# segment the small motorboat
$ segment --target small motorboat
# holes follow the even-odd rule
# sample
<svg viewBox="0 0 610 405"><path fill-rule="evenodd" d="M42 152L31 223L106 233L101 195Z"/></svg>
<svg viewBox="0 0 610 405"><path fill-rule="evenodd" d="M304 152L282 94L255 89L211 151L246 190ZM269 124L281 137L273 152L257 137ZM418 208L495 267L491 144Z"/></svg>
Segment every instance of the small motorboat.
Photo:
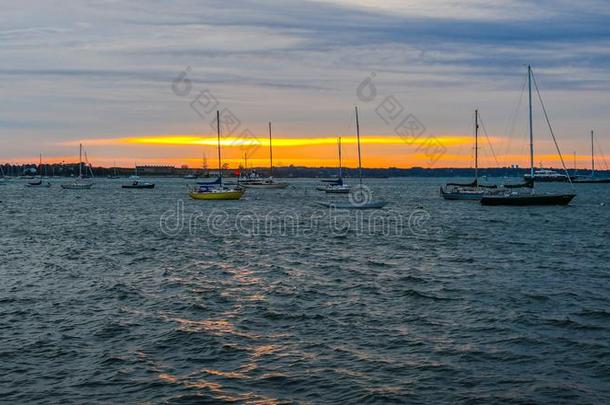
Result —
<svg viewBox="0 0 610 405"><path fill-rule="evenodd" d="M156 186L155 185L154 183L135 181L131 183L122 185L122 188L127 189L152 189Z"/></svg>

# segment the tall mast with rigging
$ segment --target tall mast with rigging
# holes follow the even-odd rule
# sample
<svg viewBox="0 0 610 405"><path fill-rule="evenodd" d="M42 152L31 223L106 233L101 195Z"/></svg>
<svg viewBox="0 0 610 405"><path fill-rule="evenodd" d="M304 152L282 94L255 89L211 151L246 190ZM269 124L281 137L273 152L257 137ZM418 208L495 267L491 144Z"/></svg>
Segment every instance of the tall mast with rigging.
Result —
<svg viewBox="0 0 610 405"><path fill-rule="evenodd" d="M594 177L595 172L595 168L594 149L594 132L595 131L591 130L591 152L592 168L592 172L591 177Z"/></svg>
<svg viewBox="0 0 610 405"><path fill-rule="evenodd" d="M478 187L478 135L479 124L478 121L478 109L475 109L475 186Z"/></svg>
<svg viewBox="0 0 610 405"><path fill-rule="evenodd" d="M220 125L220 113L218 109L217 112L217 132L218 162L218 168L219 174L220 184L222 187L222 169L221 150L221 146Z"/></svg>
<svg viewBox="0 0 610 405"><path fill-rule="evenodd" d="M342 179L342 152L341 137L339 137L338 140L338 146L339 164L339 179Z"/></svg>
<svg viewBox="0 0 610 405"><path fill-rule="evenodd" d="M357 140L358 154L359 176L359 182L361 186L362 184L362 173L361 156L360 135L359 119L358 114L358 108L359 107L355 106L355 118L356 122Z"/></svg>
<svg viewBox="0 0 610 405"><path fill-rule="evenodd" d="M270 121L268 125L269 129L269 144L270 164L270 178L274 177L273 176L273 161L272 142L272 128L271 123Z"/></svg>
<svg viewBox="0 0 610 405"><path fill-rule="evenodd" d="M534 154L533 131L533 122L532 99L532 74L531 65L528 65L528 87L529 109L529 125L530 147L530 176L531 181L534 181Z"/></svg>

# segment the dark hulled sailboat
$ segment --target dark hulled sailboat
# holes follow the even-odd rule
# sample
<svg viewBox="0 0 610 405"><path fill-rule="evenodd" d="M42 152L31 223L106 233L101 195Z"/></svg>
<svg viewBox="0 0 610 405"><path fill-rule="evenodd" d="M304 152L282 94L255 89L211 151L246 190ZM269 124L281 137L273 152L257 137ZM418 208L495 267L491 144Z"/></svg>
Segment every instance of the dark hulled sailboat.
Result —
<svg viewBox="0 0 610 405"><path fill-rule="evenodd" d="M527 186L531 186L527 192L512 191L511 188L504 192L496 194L483 196L480 200L482 205L490 205L497 206L501 205L518 206L541 205L565 205L569 204L576 194L574 192L568 193L536 193L535 189L534 162L533 120L532 99L532 83L533 73L530 65L528 68L529 119L530 155L530 177L527 182ZM548 118L545 111L545 115L548 124ZM560 158L561 153L557 147ZM551 128L551 133L554 139L553 133ZM538 96L540 96L537 86Z"/></svg>

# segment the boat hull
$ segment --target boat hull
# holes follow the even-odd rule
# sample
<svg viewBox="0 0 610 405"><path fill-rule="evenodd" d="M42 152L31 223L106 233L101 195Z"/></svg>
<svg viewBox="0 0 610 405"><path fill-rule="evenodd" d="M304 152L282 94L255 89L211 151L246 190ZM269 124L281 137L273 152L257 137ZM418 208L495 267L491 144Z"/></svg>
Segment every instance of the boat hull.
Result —
<svg viewBox="0 0 610 405"><path fill-rule="evenodd" d="M91 189L93 185L94 184L62 184L61 187L62 189L79 190Z"/></svg>
<svg viewBox="0 0 610 405"><path fill-rule="evenodd" d="M497 206L527 206L560 205L568 205L575 196L575 194L540 194L538 195L534 194L532 195L498 195L484 196L480 201L482 205Z"/></svg>
<svg viewBox="0 0 610 405"><path fill-rule="evenodd" d="M282 189L287 188L289 184L287 183L279 183L259 184L255 184L239 183L240 188L241 187L255 189Z"/></svg>
<svg viewBox="0 0 610 405"><path fill-rule="evenodd" d="M45 183L41 184L26 184L26 187L29 188L47 188L51 187L51 184L49 183Z"/></svg>
<svg viewBox="0 0 610 405"><path fill-rule="evenodd" d="M485 193L481 191L465 191L457 192L445 191L441 186L440 193L443 198L447 200L463 200L476 201L481 200Z"/></svg>
<svg viewBox="0 0 610 405"><path fill-rule="evenodd" d="M363 204L358 204L358 205L347 202L317 202L317 204L327 208L342 209L367 210L365 209L380 209L384 207L387 203L384 201L373 201Z"/></svg>
<svg viewBox="0 0 610 405"><path fill-rule="evenodd" d="M610 178L601 178L599 179L576 179L572 181L575 184L606 184L610 183Z"/></svg>
<svg viewBox="0 0 610 405"><path fill-rule="evenodd" d="M324 189L324 191L328 194L348 194L350 193L350 189Z"/></svg>
<svg viewBox="0 0 610 405"><path fill-rule="evenodd" d="M199 200L240 200L244 193L242 190L235 190L233 191L211 192L199 192L193 191L189 192L189 196L194 199Z"/></svg>
<svg viewBox="0 0 610 405"><path fill-rule="evenodd" d="M125 189L154 189L155 185L153 184L144 184L142 185L122 185L122 188Z"/></svg>

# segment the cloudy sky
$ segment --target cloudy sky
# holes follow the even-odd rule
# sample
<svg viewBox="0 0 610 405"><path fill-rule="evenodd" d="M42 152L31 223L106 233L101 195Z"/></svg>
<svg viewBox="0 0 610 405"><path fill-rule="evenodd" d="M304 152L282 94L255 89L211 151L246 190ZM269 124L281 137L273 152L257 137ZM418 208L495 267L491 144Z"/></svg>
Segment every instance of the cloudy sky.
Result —
<svg viewBox="0 0 610 405"><path fill-rule="evenodd" d="M555 132L570 167L576 151L578 166L588 165L588 132L596 129L600 148L610 150L610 5L607 1L498 0L493 2L478 0L310 0L154 1L127 0L27 1L2 2L0 16L0 91L3 101L0 111L0 161L35 161L40 152L46 161L74 160L79 142L85 142L90 159L96 165L161 163L199 165L204 153L214 165L212 117L205 109L213 105L238 120L231 133L227 126L223 151L231 165L237 165L244 152L251 152L250 163L262 165L267 157L266 148L244 148L242 131L265 145L268 121L273 121L276 164L336 165L335 137L343 136L346 164L355 165L353 106L359 105L366 166L472 166L472 111L479 108L489 140L483 135L483 165L526 164L526 100L522 94L527 64L531 62ZM539 106L535 106L537 163L558 164ZM406 117L415 118L416 131L401 137L395 130ZM181 73L190 82L176 81Z"/></svg>

